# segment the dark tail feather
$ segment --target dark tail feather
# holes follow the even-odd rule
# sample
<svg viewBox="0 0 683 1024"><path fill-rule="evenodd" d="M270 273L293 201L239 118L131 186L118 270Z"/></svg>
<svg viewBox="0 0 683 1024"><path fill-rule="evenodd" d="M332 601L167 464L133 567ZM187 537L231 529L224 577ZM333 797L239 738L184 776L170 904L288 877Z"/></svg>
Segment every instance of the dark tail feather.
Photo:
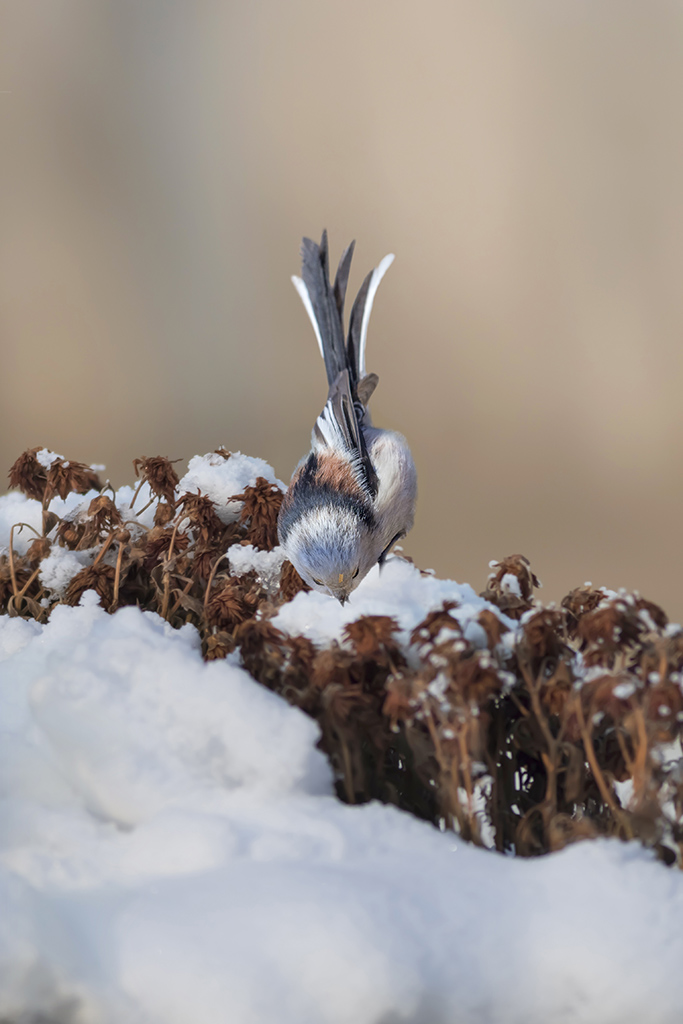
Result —
<svg viewBox="0 0 683 1024"><path fill-rule="evenodd" d="M327 232L323 231L320 245L307 238L303 239L301 250L302 264L302 278L308 293L318 327L320 339L329 385L333 384L341 372L347 368L347 357L340 311L340 301L343 306L352 250L351 245L342 256L334 290L330 284L329 275Z"/></svg>
<svg viewBox="0 0 683 1024"><path fill-rule="evenodd" d="M352 241L344 251L340 259L334 283L334 291L335 299L343 332L343 319L344 305L351 263L355 245L355 241Z"/></svg>

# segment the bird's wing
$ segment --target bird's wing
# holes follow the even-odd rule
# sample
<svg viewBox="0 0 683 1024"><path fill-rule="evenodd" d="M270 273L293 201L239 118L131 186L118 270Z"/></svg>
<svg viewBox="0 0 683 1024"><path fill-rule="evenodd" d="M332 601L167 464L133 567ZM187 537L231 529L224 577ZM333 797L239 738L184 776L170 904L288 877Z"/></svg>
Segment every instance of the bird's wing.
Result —
<svg viewBox="0 0 683 1024"><path fill-rule="evenodd" d="M343 370L330 388L327 401L323 410L317 419L312 434L313 447L317 450L330 449L336 453L342 454L349 460L358 481L370 498L374 498L377 492L377 476L369 456L364 435L359 423L351 392L348 370Z"/></svg>

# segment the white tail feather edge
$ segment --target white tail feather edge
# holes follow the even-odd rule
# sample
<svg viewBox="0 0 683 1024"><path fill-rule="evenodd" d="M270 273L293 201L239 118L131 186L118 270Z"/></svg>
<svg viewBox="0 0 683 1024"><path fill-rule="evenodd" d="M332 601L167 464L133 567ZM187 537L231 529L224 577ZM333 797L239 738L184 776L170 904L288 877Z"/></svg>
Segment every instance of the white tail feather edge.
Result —
<svg viewBox="0 0 683 1024"><path fill-rule="evenodd" d="M290 278L300 297L306 311L312 324L320 350L321 355L324 360L324 354L322 341L318 325L307 288L304 282L300 277L294 275Z"/></svg>
<svg viewBox="0 0 683 1024"><path fill-rule="evenodd" d="M358 371L360 380L366 375L365 362L365 354L368 325L376 292L384 275L394 260L394 254L387 254L373 271L368 291L361 325L359 355L359 364Z"/></svg>

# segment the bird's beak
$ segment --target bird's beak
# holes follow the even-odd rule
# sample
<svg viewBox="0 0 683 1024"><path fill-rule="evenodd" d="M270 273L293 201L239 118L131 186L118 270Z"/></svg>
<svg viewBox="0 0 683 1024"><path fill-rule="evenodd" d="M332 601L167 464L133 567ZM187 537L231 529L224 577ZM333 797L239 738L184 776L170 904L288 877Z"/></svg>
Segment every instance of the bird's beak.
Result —
<svg viewBox="0 0 683 1024"><path fill-rule="evenodd" d="M348 594L336 594L337 599L342 606L348 601Z"/></svg>

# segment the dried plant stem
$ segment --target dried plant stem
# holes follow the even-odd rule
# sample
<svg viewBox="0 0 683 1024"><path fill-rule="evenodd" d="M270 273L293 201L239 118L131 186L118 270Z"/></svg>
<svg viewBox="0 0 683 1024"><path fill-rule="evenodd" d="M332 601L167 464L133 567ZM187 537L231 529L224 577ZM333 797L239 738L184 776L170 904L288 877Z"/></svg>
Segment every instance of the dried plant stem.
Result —
<svg viewBox="0 0 683 1024"><path fill-rule="evenodd" d="M125 543L119 542L115 571L115 575L112 601L110 609L112 612L117 607L120 583L121 568L123 556L125 548Z"/></svg>
<svg viewBox="0 0 683 1024"><path fill-rule="evenodd" d="M627 769L632 778L635 797L640 800L644 792L647 774L648 742L646 725L642 707L631 708L636 726L637 738L635 745L635 757L630 756L627 744L621 732L617 730L617 739Z"/></svg>
<svg viewBox="0 0 683 1024"><path fill-rule="evenodd" d="M146 481L146 477L144 475L140 481L135 491L129 507L131 511L132 510L138 496L142 487Z"/></svg>
<svg viewBox="0 0 683 1024"><path fill-rule="evenodd" d="M547 749L541 753L542 759L546 773L546 792L544 802L541 810L546 838L549 839L549 826L557 811L557 782L559 742L552 732L540 701L540 681L532 679L527 666L520 663L522 674L530 696L533 714L536 721L541 730Z"/></svg>
<svg viewBox="0 0 683 1024"><path fill-rule="evenodd" d="M13 538L15 526L14 524L10 530L9 547L9 562L11 579L13 592L13 596L17 598L17 584L16 571L14 559Z"/></svg>
<svg viewBox="0 0 683 1024"><path fill-rule="evenodd" d="M355 792L353 784L353 775L351 759L346 738L341 734L339 734L342 758L344 765L344 785L348 804L355 804Z"/></svg>
<svg viewBox="0 0 683 1024"><path fill-rule="evenodd" d="M101 561L104 555L109 548L114 538L114 534L113 532L108 535L106 539L103 543L92 565L93 568Z"/></svg>
<svg viewBox="0 0 683 1024"><path fill-rule="evenodd" d="M215 561L210 572L206 587L203 606L204 610L204 616L206 617L208 603L213 582L218 566L222 560L228 556L224 553L219 556Z"/></svg>
<svg viewBox="0 0 683 1024"><path fill-rule="evenodd" d="M40 564L33 572L18 594L15 595L15 600L23 597L26 593L31 583L35 580L38 575L40 571Z"/></svg>
<svg viewBox="0 0 683 1024"><path fill-rule="evenodd" d="M150 499L141 509L136 512L136 516L138 517L150 507L158 497L153 493Z"/></svg>
<svg viewBox="0 0 683 1024"><path fill-rule="evenodd" d="M577 696L575 702L575 709L587 759L597 786L603 799L608 806L615 821L628 839L633 839L633 833L628 820L616 803L613 795L603 773L598 761L590 732L587 727L580 700Z"/></svg>
<svg viewBox="0 0 683 1024"><path fill-rule="evenodd" d="M173 618L176 613L182 602L182 597L188 594L195 581L191 579L187 581L185 586L181 592L181 596L177 599L169 614L169 620Z"/></svg>
<svg viewBox="0 0 683 1024"><path fill-rule="evenodd" d="M13 594L15 599L19 596L23 596L25 589L18 595L18 587L16 575L16 570L13 545L14 530L18 527L20 533L23 528L29 528L39 539L41 535L29 524L22 522L13 524L10 531L8 559L9 563ZM31 578L30 582L35 578L35 574Z"/></svg>

